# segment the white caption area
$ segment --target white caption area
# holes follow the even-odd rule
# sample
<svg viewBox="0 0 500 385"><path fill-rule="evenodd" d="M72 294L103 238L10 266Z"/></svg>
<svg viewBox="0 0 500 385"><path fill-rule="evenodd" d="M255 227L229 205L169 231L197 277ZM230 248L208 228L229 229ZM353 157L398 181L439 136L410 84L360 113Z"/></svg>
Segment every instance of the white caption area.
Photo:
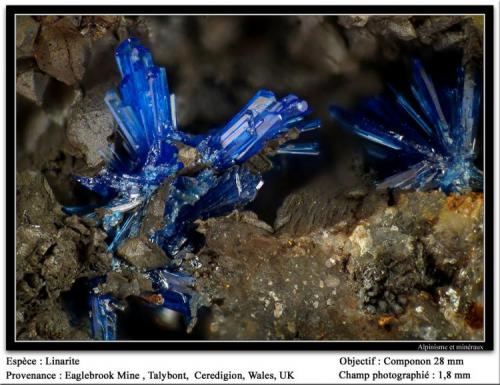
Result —
<svg viewBox="0 0 500 385"><path fill-rule="evenodd" d="M227 353L190 353L184 352L164 353L160 352L154 353L135 352L123 353L103 353L87 352L83 353L28 354L20 353L6 355L18 360L24 358L36 360L36 365L6 366L7 356L2 357L3 364L2 383L47 383L47 380L36 381L20 378L19 373L54 373L56 378L49 383L79 383L138 383L151 384L174 383L347 383L444 383L498 383L498 354L494 352L454 353L423 352L407 353L335 353L331 352L319 353L302 352L297 354L292 352L275 354L258 352L248 353L239 352ZM79 365L52 365L56 360L69 358L79 359ZM413 382L405 378L405 373L413 376ZM8 380L7 371L14 373Z"/></svg>

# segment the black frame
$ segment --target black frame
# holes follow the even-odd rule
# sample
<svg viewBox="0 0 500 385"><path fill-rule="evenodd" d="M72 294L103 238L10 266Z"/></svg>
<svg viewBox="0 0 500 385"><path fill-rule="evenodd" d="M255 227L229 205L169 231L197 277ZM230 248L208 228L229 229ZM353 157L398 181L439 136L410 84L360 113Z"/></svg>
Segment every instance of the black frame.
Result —
<svg viewBox="0 0 500 385"><path fill-rule="evenodd" d="M458 349L458 345L468 345L471 351L493 350L494 330L494 230L493 225L494 205L494 96L493 92L494 76L494 28L493 24L494 10L493 5L455 6L434 5L376 6L203 6L115 6L109 5L94 6L7 6L6 19L6 129L6 238L7 242L6 253L6 347L8 351L112 350L296 350L344 350L372 351L377 350L411 351L422 350L419 345L439 345L442 350L467 351ZM415 14L482 14L485 18L484 51L484 133L485 187L484 191L485 203L484 209L485 215L484 269L485 297L484 341L474 342L384 341L268 341L264 342L254 341L132 341L99 342L57 341L38 342L30 341L15 341L15 279L11 272L15 272L15 202L16 197L15 174L15 150L16 146L14 101L16 76L14 63L15 59L15 14L49 14L122 14L126 15L149 14L204 14L208 15L221 14L273 14L277 15L304 14Z"/></svg>

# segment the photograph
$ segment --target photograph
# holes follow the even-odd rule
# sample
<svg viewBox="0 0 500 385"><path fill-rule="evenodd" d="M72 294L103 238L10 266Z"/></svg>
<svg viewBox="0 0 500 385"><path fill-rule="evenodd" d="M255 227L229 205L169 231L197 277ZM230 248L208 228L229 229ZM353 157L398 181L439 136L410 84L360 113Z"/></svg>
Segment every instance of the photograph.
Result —
<svg viewBox="0 0 500 385"><path fill-rule="evenodd" d="M317 6L290 7L186 6L156 7L96 6L7 6L7 123L7 344L13 349L135 349L417 349L422 343L459 344L493 350L493 6Z"/></svg>

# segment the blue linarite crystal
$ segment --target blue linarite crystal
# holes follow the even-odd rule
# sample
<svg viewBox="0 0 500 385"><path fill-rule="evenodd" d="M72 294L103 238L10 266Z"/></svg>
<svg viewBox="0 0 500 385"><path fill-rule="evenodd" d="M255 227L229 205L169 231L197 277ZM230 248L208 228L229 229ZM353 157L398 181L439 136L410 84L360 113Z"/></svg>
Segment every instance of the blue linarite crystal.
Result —
<svg viewBox="0 0 500 385"><path fill-rule="evenodd" d="M260 176L252 173L243 167L233 167L222 174L218 174L212 169L206 169L195 176L181 176L171 183L169 196L165 206L165 226L153 235L152 240L161 246L171 255L178 253L185 242L187 231L196 219L204 219L224 214L236 208L241 207L253 200L262 184L262 180Z"/></svg>
<svg viewBox="0 0 500 385"><path fill-rule="evenodd" d="M101 340L115 340L117 336L117 317L115 305L112 296L108 294L103 294L97 293L94 288L89 294L91 325L91 331L94 338Z"/></svg>
<svg viewBox="0 0 500 385"><path fill-rule="evenodd" d="M169 304L169 308L183 314L187 319L189 321L196 317L197 310L195 306L192 306L192 298L198 295L193 289L195 283L195 279L189 276L180 273L174 274L165 269L157 269L147 274L147 277L152 281L154 289L161 294L165 301Z"/></svg>
<svg viewBox="0 0 500 385"><path fill-rule="evenodd" d="M204 161L214 165L218 169L224 169L235 164L241 164L260 151L266 143L286 133L293 127L302 132L318 127L320 121L303 122L304 116L310 112L307 102L294 95L289 95L278 101L271 91L260 90L238 114L226 125L212 135L203 140L197 147Z"/></svg>
<svg viewBox="0 0 500 385"><path fill-rule="evenodd" d="M411 91L414 101L410 101L397 91L391 88L394 95L393 102L379 97L369 100L362 105L356 114L351 114L336 106L330 108L331 115L345 127L373 144L366 147L370 154L381 159L391 158L392 163L399 163L401 171L380 182L378 187L425 190L440 189L448 193L482 189L482 172L473 165L476 155L476 134L481 98L481 91L476 81L474 71L468 67L459 67L456 87L437 89L419 60L413 60L413 80Z"/></svg>
<svg viewBox="0 0 500 385"><path fill-rule="evenodd" d="M109 90L104 98L118 125L117 130L120 138L101 154L108 164L94 177L76 177L83 186L101 195L106 203L101 207L86 206L65 208L68 214L78 214L97 221L109 236L108 251L114 254L120 244L129 238L146 234L150 241L156 243L172 258L176 258L189 248L189 234L195 227L196 220L225 214L252 201L263 183L261 175L244 166L246 161L266 148L266 153L317 155L317 144L284 144L304 132L319 127L319 120L305 121L304 117L311 112L307 102L292 94L278 100L271 91L260 90L235 117L225 125L205 135L190 135L178 130L175 113L175 97L169 93L165 69L154 65L150 51L141 45L136 38L124 40L116 49L116 60L122 79L118 90ZM164 300L164 306L183 314L189 319L195 318L196 308L193 299L197 296L192 287L192 279L165 267L143 273ZM90 290L90 307L93 336L98 339L116 339L116 307L110 294L99 292L98 284ZM168 187L165 202L163 224L161 228L143 229L147 208L162 186ZM126 263L114 255L113 268L120 269L128 267ZM181 152L184 148L196 155L183 163Z"/></svg>

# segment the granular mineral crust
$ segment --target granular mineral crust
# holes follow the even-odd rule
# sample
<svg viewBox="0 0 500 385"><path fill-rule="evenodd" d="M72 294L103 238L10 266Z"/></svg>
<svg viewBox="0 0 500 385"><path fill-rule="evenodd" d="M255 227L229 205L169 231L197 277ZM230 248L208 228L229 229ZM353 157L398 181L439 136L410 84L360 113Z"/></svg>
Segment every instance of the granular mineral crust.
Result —
<svg viewBox="0 0 500 385"><path fill-rule="evenodd" d="M16 239L18 243L16 250L16 287L17 299L16 304L17 334L20 339L74 339L76 335L87 337L87 332L71 325L61 295L70 290L78 278L92 276L100 269L107 272L111 267L111 257L106 251L107 247L103 237L99 235L100 230L82 222L77 216L65 217L55 199L52 191L45 178L38 172L28 171L17 174L17 203Z"/></svg>
<svg viewBox="0 0 500 385"><path fill-rule="evenodd" d="M224 339L323 339L327 340L374 339L481 339L482 299L482 256L482 194L471 193L463 196L448 196L439 192L398 194L393 205L388 205L387 195L379 194L375 201L370 195L356 195L354 206L341 218L323 222L316 228L312 223L310 232L301 231L301 236L294 235L297 226L274 233L240 220L237 214L201 223L199 229L205 236L206 244L198 256L201 267L193 272L198 278L197 290L208 294L215 304L209 330L209 337ZM310 196L314 191L299 191L287 199L286 204L293 207L280 209L295 213L289 220L318 221L320 212L329 217L328 211L311 211L298 203L301 197ZM352 192L335 197L337 202L353 201ZM368 215L364 211L365 199L374 210ZM327 198L322 194L316 197L316 204L320 204ZM457 243L464 233L473 235ZM443 265L443 260L453 265L452 270Z"/></svg>

